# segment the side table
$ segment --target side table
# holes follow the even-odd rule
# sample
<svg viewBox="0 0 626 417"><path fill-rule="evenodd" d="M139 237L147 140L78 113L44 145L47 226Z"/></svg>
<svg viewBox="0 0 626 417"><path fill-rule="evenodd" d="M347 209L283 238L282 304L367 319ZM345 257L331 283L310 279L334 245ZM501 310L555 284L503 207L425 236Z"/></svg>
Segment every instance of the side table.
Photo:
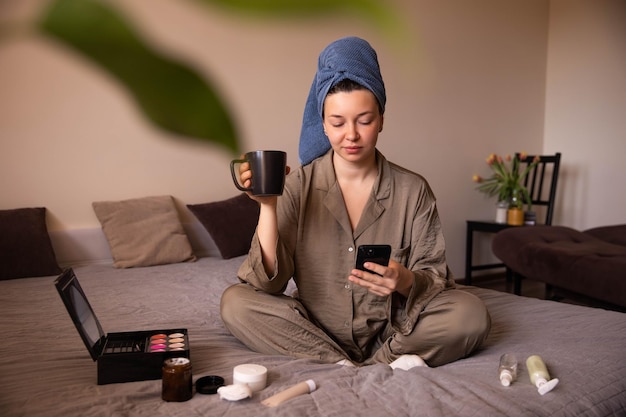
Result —
<svg viewBox="0 0 626 417"><path fill-rule="evenodd" d="M474 232L496 233L502 230L513 227L522 227L520 226L513 226L506 224L497 223L494 221L483 221L467 220L466 245L466 251L465 274L464 281L465 285L472 285L472 271L492 269L505 267L504 263L496 263L477 265L473 265L473 236ZM516 288L516 294L519 289Z"/></svg>

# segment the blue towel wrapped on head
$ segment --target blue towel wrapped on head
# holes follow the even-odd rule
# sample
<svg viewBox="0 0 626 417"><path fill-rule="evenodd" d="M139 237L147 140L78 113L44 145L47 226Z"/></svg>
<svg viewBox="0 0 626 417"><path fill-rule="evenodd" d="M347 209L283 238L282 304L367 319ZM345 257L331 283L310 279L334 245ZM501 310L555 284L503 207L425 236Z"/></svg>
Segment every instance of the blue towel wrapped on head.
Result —
<svg viewBox="0 0 626 417"><path fill-rule="evenodd" d="M318 60L318 69L313 81L305 106L299 146L299 156L301 164L305 165L327 152L330 148L330 144L323 130L322 119L324 100L329 90L336 84L345 79L349 79L369 89L376 97L383 113L385 108L386 98L384 83L381 75L376 52L367 41L357 37L346 37L335 41L327 46L321 53Z"/></svg>

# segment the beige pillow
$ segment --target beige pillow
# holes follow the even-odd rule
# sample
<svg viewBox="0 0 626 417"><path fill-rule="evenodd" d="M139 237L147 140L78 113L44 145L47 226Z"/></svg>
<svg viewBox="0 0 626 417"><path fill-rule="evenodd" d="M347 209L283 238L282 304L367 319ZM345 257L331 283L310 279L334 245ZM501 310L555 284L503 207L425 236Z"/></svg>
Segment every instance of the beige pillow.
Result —
<svg viewBox="0 0 626 417"><path fill-rule="evenodd" d="M172 196L153 196L119 201L104 201L92 203L96 215L101 224L112 253L115 268L124 268L157 265L190 261L196 261L189 241L180 221Z"/></svg>

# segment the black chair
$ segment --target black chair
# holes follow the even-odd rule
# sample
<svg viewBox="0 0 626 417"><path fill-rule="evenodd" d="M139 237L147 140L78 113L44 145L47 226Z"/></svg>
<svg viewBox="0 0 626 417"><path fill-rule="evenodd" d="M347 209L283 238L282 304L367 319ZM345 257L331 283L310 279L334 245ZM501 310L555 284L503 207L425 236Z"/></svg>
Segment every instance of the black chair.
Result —
<svg viewBox="0 0 626 417"><path fill-rule="evenodd" d="M557 184L560 165L561 154L557 153L553 155L540 155L540 161L528 174L524 180L524 186L528 189L533 207L540 206L545 210L545 216L543 224L551 225L554 211ZM489 221L467 220L465 277L463 282L467 285L472 285L472 271L486 270L507 267L502 263L496 263L477 265L473 265L473 232L496 233L509 227L521 227ZM507 280L514 279L514 293L519 295L521 291L521 281L522 277L507 268L506 272ZM536 156L528 155L525 160L520 162L520 170L525 169L527 165L531 163Z"/></svg>

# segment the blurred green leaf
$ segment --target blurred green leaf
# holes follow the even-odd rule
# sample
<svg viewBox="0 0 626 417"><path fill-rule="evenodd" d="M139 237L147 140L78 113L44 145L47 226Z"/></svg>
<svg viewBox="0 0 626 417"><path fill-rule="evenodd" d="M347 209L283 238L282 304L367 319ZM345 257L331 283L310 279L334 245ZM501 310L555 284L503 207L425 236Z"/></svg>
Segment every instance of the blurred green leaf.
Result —
<svg viewBox="0 0 626 417"><path fill-rule="evenodd" d="M147 116L158 126L170 132L224 145L235 153L240 151L232 118L215 91L200 75L187 66L157 54L144 44L124 18L104 2L89 0L54 0L40 23L41 30L86 56L111 73L130 91Z"/></svg>
<svg viewBox="0 0 626 417"><path fill-rule="evenodd" d="M305 18L325 15L325 16L341 14L348 16L356 16L367 20L385 31L388 35L402 32L403 28L400 17L394 12L395 7L386 0L195 0L200 2L243 14L262 16L266 18L270 17L301 17Z"/></svg>

